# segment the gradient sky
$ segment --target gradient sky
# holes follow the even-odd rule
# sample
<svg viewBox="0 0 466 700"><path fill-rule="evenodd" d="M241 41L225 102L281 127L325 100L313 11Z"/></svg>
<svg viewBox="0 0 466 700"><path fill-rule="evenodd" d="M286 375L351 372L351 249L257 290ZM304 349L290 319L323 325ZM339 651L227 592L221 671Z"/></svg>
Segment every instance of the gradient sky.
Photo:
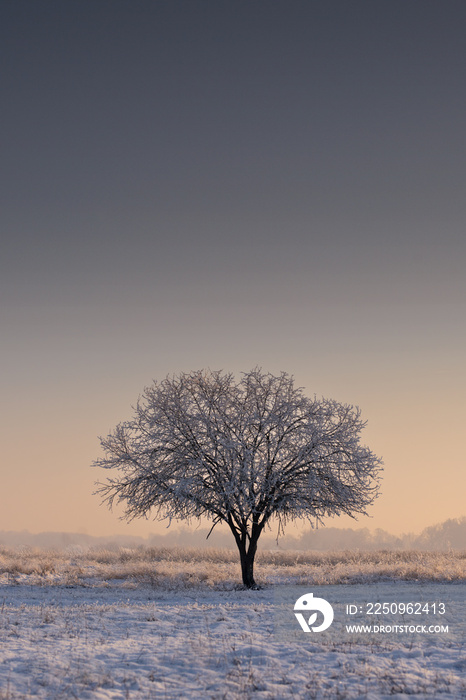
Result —
<svg viewBox="0 0 466 700"><path fill-rule="evenodd" d="M165 526L140 520L125 526L92 495L95 480L107 476L88 466L101 453L98 439L127 417L144 386L167 375L207 367L240 373L257 365L274 373L287 370L307 392L359 405L368 423L363 440L386 462L381 495L367 518L328 520L329 526L381 527L395 533L418 530L447 518L465 515L466 263L466 3L462 0L341 0L128 0L4 1L0 4L1 156L1 441L0 530L65 530L94 534L163 532Z"/></svg>

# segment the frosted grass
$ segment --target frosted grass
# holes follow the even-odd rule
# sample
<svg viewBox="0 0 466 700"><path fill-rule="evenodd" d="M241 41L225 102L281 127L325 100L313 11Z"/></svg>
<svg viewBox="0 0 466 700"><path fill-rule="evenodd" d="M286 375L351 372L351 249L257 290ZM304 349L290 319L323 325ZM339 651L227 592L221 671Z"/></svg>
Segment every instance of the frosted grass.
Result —
<svg viewBox="0 0 466 700"><path fill-rule="evenodd" d="M257 591L242 590L236 552L229 550L146 548L81 549L73 546L68 551L0 548L0 700L176 700L282 700L339 698L376 700L409 696L455 700L466 695L464 645L446 636L404 639L390 635L336 643L330 636L316 636L301 644L277 640L274 630L275 593L281 586L303 583L307 585L353 583L356 598L367 583L390 600L400 587L412 587L413 593L436 599L446 587L458 589L458 582L465 581L465 553L399 552L261 552L257 559L257 578L265 588Z"/></svg>
<svg viewBox="0 0 466 700"><path fill-rule="evenodd" d="M206 589L233 589L241 580L238 555L234 550L194 548L89 548L73 547L64 551L0 547L0 580L11 583L26 583L46 585L105 585L114 580L128 586L144 583L165 589L191 587ZM261 586L284 584L345 584L395 580L412 581L466 581L466 552L390 551L368 552L323 552L259 551L256 560L256 579Z"/></svg>

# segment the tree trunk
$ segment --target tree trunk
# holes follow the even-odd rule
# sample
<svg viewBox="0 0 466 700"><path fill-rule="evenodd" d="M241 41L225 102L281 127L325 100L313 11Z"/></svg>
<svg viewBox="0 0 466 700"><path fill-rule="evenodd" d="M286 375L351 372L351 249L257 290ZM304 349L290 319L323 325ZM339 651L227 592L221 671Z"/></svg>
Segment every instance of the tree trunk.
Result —
<svg viewBox="0 0 466 700"><path fill-rule="evenodd" d="M243 585L247 588L257 588L254 578L254 561L257 548L257 543L253 548L251 542L247 550L245 544L239 547L241 566Z"/></svg>
<svg viewBox="0 0 466 700"><path fill-rule="evenodd" d="M241 531L236 527L230 518L229 524L239 550L243 584L246 588L253 589L259 588L254 579L254 563L257 547L259 537L263 528L263 523L259 526L256 521L252 527L251 535L249 537L246 528Z"/></svg>

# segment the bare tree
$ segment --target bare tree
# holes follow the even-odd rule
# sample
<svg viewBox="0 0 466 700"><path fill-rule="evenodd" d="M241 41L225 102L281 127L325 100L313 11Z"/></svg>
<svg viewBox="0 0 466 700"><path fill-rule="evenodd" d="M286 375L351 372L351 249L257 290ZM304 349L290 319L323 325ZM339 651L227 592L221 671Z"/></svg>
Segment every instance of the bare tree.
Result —
<svg viewBox="0 0 466 700"><path fill-rule="evenodd" d="M358 408L327 399L307 398L286 372L277 377L256 368L244 374L238 383L232 374L202 370L166 379L145 389L134 410L134 419L117 426L113 433L100 441L106 455L92 465L117 470L119 475L100 485L98 491L110 508L115 501L126 503L125 519L152 514L155 519L188 519L206 517L212 521L212 530L220 522L228 523L239 550L243 584L254 589L254 560L260 535L273 518L277 519L279 534L288 521L302 518L314 523L329 515L364 513L377 496L382 461L366 447L360 445L360 433L364 425Z"/></svg>

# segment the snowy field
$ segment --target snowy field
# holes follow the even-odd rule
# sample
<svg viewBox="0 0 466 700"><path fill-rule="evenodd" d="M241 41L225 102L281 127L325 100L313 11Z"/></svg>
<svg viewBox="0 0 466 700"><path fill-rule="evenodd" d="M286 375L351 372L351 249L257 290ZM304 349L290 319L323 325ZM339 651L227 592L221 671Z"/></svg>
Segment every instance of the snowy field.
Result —
<svg viewBox="0 0 466 700"><path fill-rule="evenodd" d="M257 578L265 587L258 591L244 591L237 586L239 569L234 552L205 550L124 550L85 552L77 549L67 553L5 550L0 550L0 699L41 698L49 700L75 698L106 699L193 698L260 698L390 698L410 695L418 697L466 698L466 675L464 625L465 555L405 552L326 554L263 553L258 559ZM276 631L277 596L298 584L334 600L344 588L356 602L417 599L433 601L447 600L447 621L453 634L409 635L344 635L339 633L301 634L288 639Z"/></svg>

